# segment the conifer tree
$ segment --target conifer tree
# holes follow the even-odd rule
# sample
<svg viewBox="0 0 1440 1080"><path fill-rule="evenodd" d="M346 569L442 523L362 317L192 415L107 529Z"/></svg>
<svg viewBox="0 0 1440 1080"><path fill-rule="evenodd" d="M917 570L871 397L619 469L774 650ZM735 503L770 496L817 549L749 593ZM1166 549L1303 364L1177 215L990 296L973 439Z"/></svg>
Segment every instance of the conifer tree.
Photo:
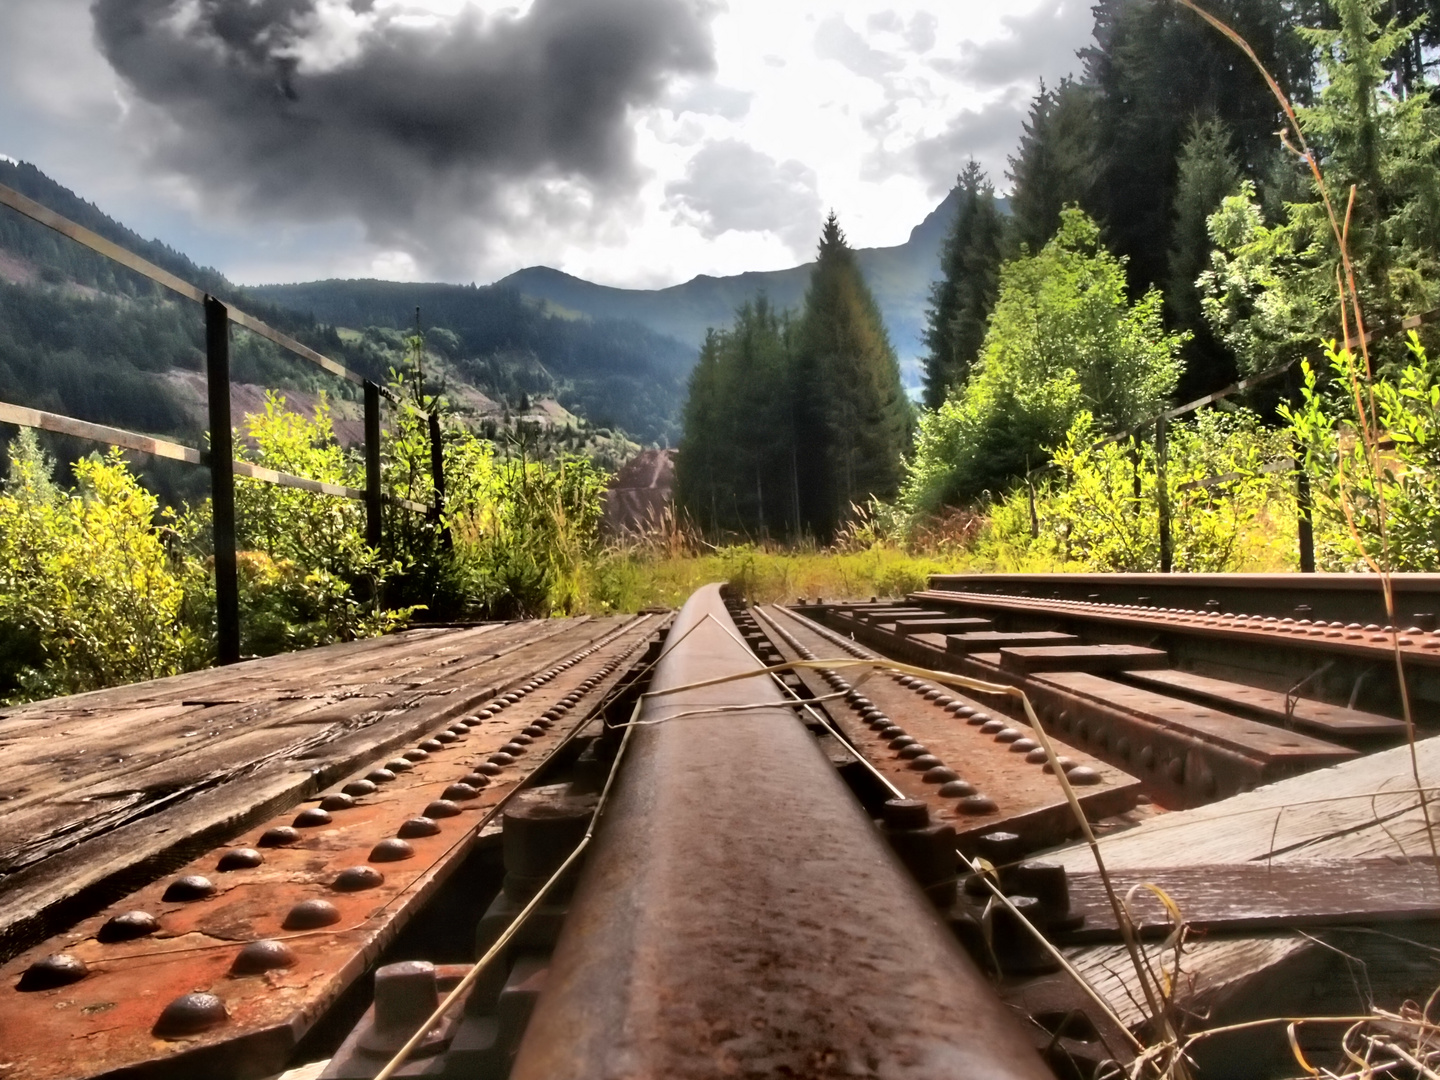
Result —
<svg viewBox="0 0 1440 1080"><path fill-rule="evenodd" d="M1034 252L1045 246L1058 227L1062 208L1070 204L1092 209L1100 163L1097 153L1093 88L1067 78L1054 89L1040 88L1023 127L1017 154L1009 159L1010 168L1007 175L1013 186L1010 203L1017 240Z"/></svg>
<svg viewBox="0 0 1440 1080"><path fill-rule="evenodd" d="M1186 346L1186 371L1180 387L1180 397L1194 397L1217 389L1235 379L1234 358L1213 338L1203 314L1197 279L1209 266L1211 243L1206 220L1219 208L1223 200L1239 191L1243 174L1231 147L1230 131L1219 119L1213 119L1193 122L1179 157L1174 210L1172 242L1168 255L1168 278L1165 289L1165 302L1169 324L1194 335Z"/></svg>
<svg viewBox="0 0 1440 1080"><path fill-rule="evenodd" d="M932 285L924 340L928 352L924 360L924 406L937 409L949 391L964 380L978 356L985 334L986 322L995 299L1007 238L1006 220L996 204L993 188L977 162L972 159L956 181L960 196L956 217L941 252L941 279Z"/></svg>
<svg viewBox="0 0 1440 1080"><path fill-rule="evenodd" d="M901 385L898 364L878 308L832 211L824 225L798 331L795 379L798 432L797 461L802 522L808 531L827 539L845 519L852 504L862 503L872 496L890 497L897 491L901 475L901 457L909 440L912 412Z"/></svg>

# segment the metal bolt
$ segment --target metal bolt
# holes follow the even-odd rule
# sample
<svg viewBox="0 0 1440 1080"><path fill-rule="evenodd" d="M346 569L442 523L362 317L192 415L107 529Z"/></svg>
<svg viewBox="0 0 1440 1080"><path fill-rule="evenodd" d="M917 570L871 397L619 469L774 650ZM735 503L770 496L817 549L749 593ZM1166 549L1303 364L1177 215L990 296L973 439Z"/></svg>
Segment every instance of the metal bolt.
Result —
<svg viewBox="0 0 1440 1080"><path fill-rule="evenodd" d="M1007 726L1005 722L997 719L988 719L981 724L979 729L982 734L994 734L1001 731L1006 730Z"/></svg>
<svg viewBox="0 0 1440 1080"><path fill-rule="evenodd" d="M329 901L317 899L301 901L291 908L282 925L284 930L309 930L331 925L339 921L341 917L339 910Z"/></svg>
<svg viewBox="0 0 1440 1080"><path fill-rule="evenodd" d="M319 804L320 810L331 811L351 809L355 806L355 800L352 796L344 794L333 794L323 798Z"/></svg>
<svg viewBox="0 0 1440 1080"><path fill-rule="evenodd" d="M918 743L913 742L901 748L898 752L898 756L903 759L913 759L928 753L928 749Z"/></svg>
<svg viewBox="0 0 1440 1080"><path fill-rule="evenodd" d="M1097 771L1087 766L1078 766L1066 770L1066 778L1074 785L1090 785L1102 783L1102 778Z"/></svg>
<svg viewBox="0 0 1440 1080"><path fill-rule="evenodd" d="M994 741L1001 743L1011 743L1023 737L1022 732L1013 728L1005 727L994 734Z"/></svg>
<svg viewBox="0 0 1440 1080"><path fill-rule="evenodd" d="M281 847L296 843L300 839L300 835L296 829L290 826L281 826L268 829L260 837L257 842L258 847Z"/></svg>
<svg viewBox="0 0 1440 1080"><path fill-rule="evenodd" d="M906 735L902 735L889 740L888 745L890 749L897 750L909 745L915 744L918 740L912 736Z"/></svg>
<svg viewBox="0 0 1440 1080"><path fill-rule="evenodd" d="M452 732L447 730L435 734L431 739L420 745L429 751L458 741L458 736ZM426 744L433 741L436 745L432 747Z"/></svg>
<svg viewBox="0 0 1440 1080"><path fill-rule="evenodd" d="M976 844L979 854L996 867L1018 861L1023 856L1025 845L1023 839L1018 834L1006 831L997 830L982 835L977 838Z"/></svg>
<svg viewBox="0 0 1440 1080"><path fill-rule="evenodd" d="M223 872L254 868L260 866L264 861L262 854L254 848L235 848L222 855L217 864L216 870Z"/></svg>
<svg viewBox="0 0 1440 1080"><path fill-rule="evenodd" d="M405 820L397 831L397 838L408 839L436 835L441 831L439 825L434 820L427 817L421 816Z"/></svg>
<svg viewBox="0 0 1440 1080"><path fill-rule="evenodd" d="M360 797L374 793L377 789L376 782L367 779L349 782L341 789L343 794L354 797Z"/></svg>
<svg viewBox="0 0 1440 1080"><path fill-rule="evenodd" d="M222 1000L215 995L207 993L190 993L177 998L165 1007L152 1030L155 1036L165 1039L172 1039L201 1033L225 1022L228 1018L228 1013Z"/></svg>
<svg viewBox="0 0 1440 1080"><path fill-rule="evenodd" d="M333 820L331 814L327 811L316 807L306 809L296 816L292 823L297 828L312 828L330 824Z"/></svg>
<svg viewBox="0 0 1440 1080"><path fill-rule="evenodd" d="M1023 737L1010 742L1009 751L1013 753L1029 753L1039 748L1039 744L1032 739ZM1043 747L1041 751L1043 754Z"/></svg>
<svg viewBox="0 0 1440 1080"><path fill-rule="evenodd" d="M402 861L414 856L414 848L405 840L397 838L390 838L381 841L374 846L369 856L370 861L377 862Z"/></svg>
<svg viewBox="0 0 1440 1080"><path fill-rule="evenodd" d="M394 780L396 774L388 768L377 768L366 775L365 779L373 783L378 784L387 783Z"/></svg>
<svg viewBox="0 0 1440 1080"><path fill-rule="evenodd" d="M18 990L27 992L53 989L79 981L88 974L88 968L82 960L74 956L62 953L48 956L32 964L22 975L16 986Z"/></svg>
<svg viewBox="0 0 1440 1080"><path fill-rule="evenodd" d="M489 784L489 777L477 772L473 772L461 778L459 782L476 789L483 788Z"/></svg>
<svg viewBox="0 0 1440 1080"><path fill-rule="evenodd" d="M938 791L939 795L946 798L966 798L976 795L976 789L972 783L958 779L954 779L943 784Z"/></svg>
<svg viewBox="0 0 1440 1080"><path fill-rule="evenodd" d="M1042 764L1048 760L1048 755L1044 748L1037 746L1026 753L1025 759L1027 763L1036 764Z"/></svg>
<svg viewBox="0 0 1440 1080"><path fill-rule="evenodd" d="M943 766L943 762L938 756L931 754L922 754L911 759L908 768L915 771L925 772L931 769Z"/></svg>
<svg viewBox="0 0 1440 1080"><path fill-rule="evenodd" d="M413 763L414 762L425 760L429 755L425 749L417 748L405 751L402 755L403 758Z"/></svg>
<svg viewBox="0 0 1440 1080"><path fill-rule="evenodd" d="M434 819L457 816L461 813L461 808L454 802L443 798L431 801L423 811L423 817Z"/></svg>
<svg viewBox="0 0 1440 1080"><path fill-rule="evenodd" d="M332 888L341 892L355 892L377 887L384 884L384 875L370 866L356 866L342 870L332 883Z"/></svg>
<svg viewBox="0 0 1440 1080"><path fill-rule="evenodd" d="M412 762L403 757L398 758L386 763L385 769L394 773L399 773L411 770L414 767Z"/></svg>
<svg viewBox="0 0 1440 1080"><path fill-rule="evenodd" d="M909 829L922 828L930 823L928 806L923 800L913 799L892 799L886 801L882 808L882 819L885 826L890 829Z"/></svg>
<svg viewBox="0 0 1440 1080"><path fill-rule="evenodd" d="M926 784L945 784L958 779L958 775L953 769L940 765L926 770L922 778Z"/></svg>
<svg viewBox="0 0 1440 1080"><path fill-rule="evenodd" d="M515 757L509 752L502 751L491 755L487 760L489 764L501 766L507 766L514 763Z"/></svg>
<svg viewBox="0 0 1440 1080"><path fill-rule="evenodd" d="M105 922L97 933L97 940L106 944L133 940L156 932L160 927L158 920L148 912L140 911L129 911L113 917Z"/></svg>
<svg viewBox="0 0 1440 1080"><path fill-rule="evenodd" d="M190 902L209 898L215 894L216 888L209 879L199 875L189 875L175 880L166 888L161 900L168 902Z"/></svg>
<svg viewBox="0 0 1440 1080"><path fill-rule="evenodd" d="M265 939L248 943L236 956L231 966L230 973L237 976L261 974L265 971L290 967L297 963L298 959L292 948L282 941Z"/></svg>
<svg viewBox="0 0 1440 1080"><path fill-rule="evenodd" d="M421 741L417 745L417 749L428 753L440 751L444 749L444 744L436 739L432 738Z"/></svg>
<svg viewBox="0 0 1440 1080"><path fill-rule="evenodd" d="M476 788L464 783L455 783L446 788L442 794L441 799L450 802L471 800L479 796L479 792Z"/></svg>

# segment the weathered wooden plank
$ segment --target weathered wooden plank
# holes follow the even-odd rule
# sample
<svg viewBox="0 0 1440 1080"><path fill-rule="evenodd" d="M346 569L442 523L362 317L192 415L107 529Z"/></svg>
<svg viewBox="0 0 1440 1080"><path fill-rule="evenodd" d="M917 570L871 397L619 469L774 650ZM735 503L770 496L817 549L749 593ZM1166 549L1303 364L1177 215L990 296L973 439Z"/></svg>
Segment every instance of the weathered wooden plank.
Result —
<svg viewBox="0 0 1440 1080"><path fill-rule="evenodd" d="M901 636L925 633L960 633L993 630L993 622L987 619L970 617L926 617L912 618L907 617L896 619L893 624L894 632Z"/></svg>
<svg viewBox="0 0 1440 1080"><path fill-rule="evenodd" d="M4 878L0 894L0 956L72 919L77 911L92 910L186 860L221 836L290 806L332 780L381 757L409 739L477 706L499 687L558 660L628 622L619 618L540 624L497 659L487 639L481 665L460 664L416 688L400 687L386 697L353 697L354 713L333 715L327 723L305 723L305 712L333 703L296 697L288 702L249 701L250 728L236 715L234 755L190 755L196 767L188 782L159 801L100 806L55 792L52 797L76 812L68 827L53 831L53 851ZM92 788L124 780L123 761L91 782ZM295 714L267 726L266 708ZM437 639L429 637L414 644L433 653ZM634 633L642 636L647 617L633 621ZM311 690L325 690L319 674L312 674ZM103 710L94 710L94 719L103 722ZM286 667L302 672L288 656Z"/></svg>
<svg viewBox="0 0 1440 1080"><path fill-rule="evenodd" d="M1159 887L1176 904L1192 933L1237 933L1440 919L1440 877L1432 860L1345 859L1302 862L1203 864L1115 870L1111 880L1118 894L1129 899L1128 909L1136 929L1144 936L1165 936L1173 927L1162 901L1143 885ZM1087 915L1083 926L1060 936L1067 943L1122 940L1100 875L1096 871L1069 875L1071 908Z"/></svg>
<svg viewBox="0 0 1440 1080"><path fill-rule="evenodd" d="M1289 722L1299 729L1313 731L1328 738L1393 738L1403 736L1406 729L1402 720L1308 699L1295 699L1291 710L1287 711L1285 693L1177 670L1134 671L1129 680L1165 691L1177 691L1198 699L1229 705L1237 705L1266 717Z"/></svg>
<svg viewBox="0 0 1440 1080"><path fill-rule="evenodd" d="M1101 850L1108 867L1120 868L1276 860L1285 861L1429 854L1424 821L1413 781L1408 747L1398 747L1283 780L1203 807L1157 815L1136 828L1101 838ZM1440 739L1419 740L1415 748L1420 777L1431 798L1431 819L1440 822L1440 810L1432 803L1440 786ZM1047 857L1077 870L1094 869L1089 849L1071 847Z"/></svg>
<svg viewBox="0 0 1440 1080"><path fill-rule="evenodd" d="M1055 671L1078 671L1102 673L1162 668L1169 666L1169 658L1164 650L1124 644L1056 644L1011 646L1001 647L1001 667L1020 674Z"/></svg>

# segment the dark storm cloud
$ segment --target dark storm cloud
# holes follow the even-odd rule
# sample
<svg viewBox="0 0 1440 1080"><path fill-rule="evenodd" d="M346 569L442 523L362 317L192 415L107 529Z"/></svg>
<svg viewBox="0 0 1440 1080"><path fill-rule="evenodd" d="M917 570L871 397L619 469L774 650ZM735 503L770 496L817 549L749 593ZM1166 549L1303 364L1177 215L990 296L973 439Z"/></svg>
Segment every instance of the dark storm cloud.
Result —
<svg viewBox="0 0 1440 1080"><path fill-rule="evenodd" d="M1005 187L1004 172L1030 102L1030 92L1015 90L976 110L964 110L950 120L943 131L931 137L919 140L904 151L883 162L872 162L869 167L878 170L907 165L925 179L932 195L944 194L953 186L957 175L969 158L976 158L986 169L992 182L999 188Z"/></svg>
<svg viewBox="0 0 1440 1080"><path fill-rule="evenodd" d="M455 244L475 242L476 231L446 227L449 213L503 227L506 218L542 213L552 223L579 222L632 192L639 181L628 111L663 99L673 75L706 75L714 69L710 0L536 0L527 13L487 16L471 8L451 19L401 17L370 0L95 0L92 9L99 48L134 92L164 115L153 134L160 164L195 178L202 189L292 216L356 214L377 241L404 246L432 270L462 256Z"/></svg>
<svg viewBox="0 0 1440 1080"><path fill-rule="evenodd" d="M959 60L935 61L934 66L943 73L980 87L997 87L1019 82L1033 84L1040 75L1051 83L1079 68L1075 52L1089 39L1094 17L1088 0L1048 0L1027 14L1001 18L1007 33L991 41L983 43L964 42Z"/></svg>
<svg viewBox="0 0 1440 1080"><path fill-rule="evenodd" d="M679 219L694 224L703 236L712 239L728 231L776 233L797 252L809 244L822 216L815 172L797 160L778 161L748 145L733 139L710 142L689 161L685 178L667 185L666 194Z"/></svg>

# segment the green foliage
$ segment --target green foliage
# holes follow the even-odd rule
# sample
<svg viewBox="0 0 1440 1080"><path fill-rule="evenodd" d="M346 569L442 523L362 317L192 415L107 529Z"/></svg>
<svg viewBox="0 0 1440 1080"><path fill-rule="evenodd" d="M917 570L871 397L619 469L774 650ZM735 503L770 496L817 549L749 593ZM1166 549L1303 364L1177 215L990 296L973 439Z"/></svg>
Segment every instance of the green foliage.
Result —
<svg viewBox="0 0 1440 1080"><path fill-rule="evenodd" d="M1153 442L1111 442L1095 447L1099 432L1088 412L1080 414L1053 458L1056 467L1035 487L1033 519L1030 492L1022 486L1015 489L991 509L990 524L976 543L976 556L993 566L1046 566L1093 572L1152 572L1159 569L1158 473ZM1168 437L1165 487L1171 510L1174 570L1184 572L1231 572L1284 557L1264 550L1272 546L1293 552L1295 508L1288 475L1265 474L1263 467L1287 454L1288 434L1265 428L1253 412L1226 413L1211 410L1171 427ZM1291 524L1276 528L1277 519Z"/></svg>
<svg viewBox="0 0 1440 1080"><path fill-rule="evenodd" d="M763 296L739 309L732 329L710 332L692 374L684 415L686 436L677 467L677 501L710 532L732 531L762 536L770 531L796 533L794 510L796 504L795 469L794 327L788 314L776 312Z"/></svg>
<svg viewBox="0 0 1440 1080"><path fill-rule="evenodd" d="M998 275L1008 242L1006 221L999 209L992 186L973 158L958 178L959 208L941 254L941 280L932 285L924 340L927 352L924 362L924 403L927 408L938 408L951 388L963 382L977 359L984 339L986 323L998 291Z"/></svg>
<svg viewBox="0 0 1440 1080"><path fill-rule="evenodd" d="M897 491L902 474L901 456L909 442L913 414L901 386L898 365L879 311L832 211L825 224L796 336L792 383L795 406L795 437L801 530L828 539L844 521L852 506L875 496L889 497Z"/></svg>
<svg viewBox="0 0 1440 1080"><path fill-rule="evenodd" d="M1103 249L1096 225L1077 208L1063 210L1058 234L1036 255L1018 258L1002 268L999 293L981 357L969 381L934 412L922 417L914 458L909 464L902 500L911 512L932 513L944 505L975 499L986 491L996 492L1045 458L1082 412L1090 412L1103 427L1120 429L1151 415L1173 390L1179 372L1177 353L1185 337L1163 331L1160 294L1152 289L1133 306L1126 301L1124 262Z"/></svg>
<svg viewBox="0 0 1440 1080"><path fill-rule="evenodd" d="M138 486L118 451L76 462L77 491L65 493L50 478L51 468L32 433L24 430L12 445L10 467L0 500L0 619L10 639L28 640L31 653L43 657L43 665L6 673L13 682L0 693L25 698L88 691L117 683L166 676L193 665L202 653L202 639L187 623L186 592L196 569L174 560L155 521L162 519L156 499Z"/></svg>
<svg viewBox="0 0 1440 1080"><path fill-rule="evenodd" d="M1370 327L1433 307L1440 295L1440 121L1428 94L1397 95L1387 83L1389 65L1412 41L1417 27L1392 21L1381 27L1374 19L1381 0L1332 0L1339 29L1306 29L1302 35L1316 50L1325 76L1318 103L1298 110L1300 125L1311 143L1338 215L1345 217L1351 185L1357 190L1347 240L1360 294ZM1205 314L1246 372L1264 369L1332 333L1341 325L1336 274L1340 254L1319 192L1311 179L1303 200L1286 204L1284 221L1267 226L1252 187L1227 200L1210 220L1210 231L1218 249L1203 280ZM1382 345L1379 350L1388 361L1403 361L1400 346Z"/></svg>
<svg viewBox="0 0 1440 1080"><path fill-rule="evenodd" d="M1233 381L1235 371L1232 357L1215 341L1203 313L1197 279L1208 268L1211 244L1207 221L1225 199L1239 191L1242 177L1228 128L1220 120L1194 121L1179 154L1174 206L1174 220L1165 291L1166 309L1171 325L1193 335L1186 348L1186 378L1182 384L1181 398L1207 393Z"/></svg>
<svg viewBox="0 0 1440 1080"><path fill-rule="evenodd" d="M1434 572L1440 569L1440 373L1413 332L1408 341L1411 359L1389 378L1375 380L1367 393L1360 358L1330 341L1327 347L1328 382L1321 382L1320 373L1305 362L1302 401L1293 409L1281 407L1297 443L1304 449L1314 508L1317 568L1341 571L1376 569ZM1356 406L1356 394L1360 393L1388 445L1371 450L1362 434Z"/></svg>
<svg viewBox="0 0 1440 1080"><path fill-rule="evenodd" d="M876 306L832 213L826 224L803 313L796 324L762 298L741 306L731 330L710 332L691 376L682 450L677 467L677 499L693 521L713 531L738 530L753 537L782 532L830 538L854 505L876 495L890 496L896 489L911 416L900 382L898 366Z"/></svg>
<svg viewBox="0 0 1440 1080"><path fill-rule="evenodd" d="M1066 77L1054 90L1042 86L1025 121L1016 155L1009 160L1012 189L1010 200L1016 239L1035 252L1053 236L1060 224L1061 212L1068 204L1091 207L1100 168L1093 88Z"/></svg>

